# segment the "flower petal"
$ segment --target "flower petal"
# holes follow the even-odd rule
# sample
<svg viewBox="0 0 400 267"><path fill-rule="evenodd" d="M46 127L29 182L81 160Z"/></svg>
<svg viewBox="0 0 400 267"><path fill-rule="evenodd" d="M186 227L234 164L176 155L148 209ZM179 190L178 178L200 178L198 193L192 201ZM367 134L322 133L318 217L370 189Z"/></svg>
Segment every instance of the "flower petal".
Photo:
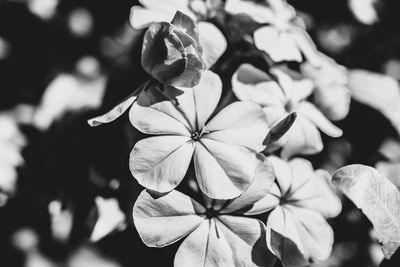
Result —
<svg viewBox="0 0 400 267"><path fill-rule="evenodd" d="M148 9L138 6L133 6L131 10L130 19L131 26L135 29L142 29L148 27L151 23L158 22L170 22L174 16L175 12L174 10L168 10L168 11L152 9Z"/></svg>
<svg viewBox="0 0 400 267"><path fill-rule="evenodd" d="M88 120L88 124L92 127L94 127L107 123L109 123L115 120L121 116L128 108L132 106L132 104L136 101L137 97L138 96L130 96L122 102L106 113L100 116Z"/></svg>
<svg viewBox="0 0 400 267"><path fill-rule="evenodd" d="M199 84L192 89L193 97L196 109L197 121L197 126L198 130L202 129L209 118L216 108L221 96L222 92L222 82L218 75L210 71L205 71L203 74Z"/></svg>
<svg viewBox="0 0 400 267"><path fill-rule="evenodd" d="M196 147L194 155L195 172L199 186L202 192L209 197L215 199L231 199L237 197L247 189L253 180L258 161L255 154L246 148L236 146L232 146L219 142L210 139L202 138L201 141L196 143Z"/></svg>
<svg viewBox="0 0 400 267"><path fill-rule="evenodd" d="M244 14L248 16L256 22L261 24L270 23L274 22L275 16L270 8L250 1L236 0L227 0L225 4L225 11L230 14L235 15L240 15Z"/></svg>
<svg viewBox="0 0 400 267"><path fill-rule="evenodd" d="M331 253L333 242L333 232L330 226L321 215L313 211L289 205L283 207L279 207L272 211L267 221L268 235L267 241L270 248L281 260L285 267L305 266L311 262L320 261L327 259Z"/></svg>
<svg viewBox="0 0 400 267"><path fill-rule="evenodd" d="M249 188L241 195L228 204L228 205L218 213L223 214L229 214L233 213L238 214L242 214L252 209L255 203L263 198L268 194L275 179L274 171L272 165L266 157L259 153L259 163L256 170L255 177ZM265 211L260 211L261 213Z"/></svg>
<svg viewBox="0 0 400 267"><path fill-rule="evenodd" d="M194 231L185 239L175 255L175 259L174 266L178 267L189 266L202 266L206 267L221 266L237 266L250 267L261 266L265 267L274 265L275 261L275 257L269 252L266 246L266 238L265 227L259 220L241 217L225 216L220 216L221 220L217 219L210 219L207 224L206 221Z"/></svg>
<svg viewBox="0 0 400 267"><path fill-rule="evenodd" d="M183 92L171 87L164 88L164 94L157 88L154 86L145 90L140 93L136 102L132 106L129 113L131 124L140 131L147 134L172 134L190 136L191 122L178 110L176 105L172 102L171 98L167 98L167 94L182 94L178 97L182 99L190 97ZM194 110L193 103L192 105L191 105Z"/></svg>
<svg viewBox="0 0 400 267"><path fill-rule="evenodd" d="M256 46L259 50L263 51L269 55L274 62L291 61L302 62L302 56L295 42L290 35L283 31L279 31L279 30L271 26L265 26L260 28L254 32L254 41Z"/></svg>
<svg viewBox="0 0 400 267"><path fill-rule="evenodd" d="M314 124L322 131L326 134L332 137L339 137L343 134L342 130L337 127L328 120L314 105L309 102L302 102L299 107L298 112L298 113L307 118Z"/></svg>
<svg viewBox="0 0 400 267"><path fill-rule="evenodd" d="M135 144L130 156L129 166L133 176L141 185L149 189L159 192L168 192L175 188L181 181L184 177L191 161L194 149L194 146L189 137L173 136L158 136L144 139Z"/></svg>
<svg viewBox="0 0 400 267"><path fill-rule="evenodd" d="M226 143L227 144L245 146L256 151L260 151L264 149L263 141L268 133L269 129L265 115L261 107L254 103L250 102L234 102L221 111L206 125L205 130L211 132L204 135L204 137L210 139Z"/></svg>
<svg viewBox="0 0 400 267"><path fill-rule="evenodd" d="M292 171L292 177L293 177L291 186L290 201L293 202L295 201L297 205L317 212L328 218L337 216L341 210L341 202L330 183L330 176L326 171L320 170L315 172L310 162L303 159L297 158L290 161L289 164Z"/></svg>
<svg viewBox="0 0 400 267"><path fill-rule="evenodd" d="M292 27L290 31L291 35L291 38L295 41L297 46L304 56L307 61L314 66L318 67L321 66L322 62L318 51L310 36L303 29L299 28Z"/></svg>
<svg viewBox="0 0 400 267"><path fill-rule="evenodd" d="M312 154L320 152L323 148L323 145L320 133L319 132L315 125L310 122L307 118L305 118L298 113L297 119L287 133L288 137L287 141L284 146L282 150L281 154L283 158L289 158L294 155L299 154Z"/></svg>
<svg viewBox="0 0 400 267"><path fill-rule="evenodd" d="M216 26L211 23L207 22L199 22L197 26L199 30L199 41L203 51L203 58L208 68L212 67L218 60L227 49L227 42L224 36L220 30Z"/></svg>
<svg viewBox="0 0 400 267"><path fill-rule="evenodd" d="M285 97L281 89L276 81L270 76L266 73L249 64L242 64L236 71L233 75L231 80L232 84L232 89L235 95L239 100L244 101L252 101L259 104L263 107L268 106L285 106Z"/></svg>
<svg viewBox="0 0 400 267"><path fill-rule="evenodd" d="M256 219L237 216L222 215L218 217L217 228L220 234L224 236L232 252L234 264L231 266L274 266L276 258L273 254L269 252L266 242L266 227L262 222Z"/></svg>
<svg viewBox="0 0 400 267"><path fill-rule="evenodd" d="M189 197L177 191L173 191L165 195L157 197L152 197L147 190L143 190L134 205L133 210L133 221L138 232L142 240L147 246L154 247L163 247L171 244L186 236L198 227L205 219L197 214L204 213L205 209L198 203Z"/></svg>

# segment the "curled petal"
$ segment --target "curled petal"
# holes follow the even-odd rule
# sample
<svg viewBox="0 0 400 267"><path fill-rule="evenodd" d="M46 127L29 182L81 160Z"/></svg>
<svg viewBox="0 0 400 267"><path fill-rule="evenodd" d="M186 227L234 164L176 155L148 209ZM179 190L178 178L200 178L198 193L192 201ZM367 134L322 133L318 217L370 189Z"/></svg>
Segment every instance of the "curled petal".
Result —
<svg viewBox="0 0 400 267"><path fill-rule="evenodd" d="M88 124L92 127L94 127L107 123L109 123L115 120L121 116L136 100L137 96L130 96L122 102L108 112L100 116L88 120Z"/></svg>
<svg viewBox="0 0 400 267"><path fill-rule="evenodd" d="M142 240L147 246L154 247L163 247L171 244L186 236L198 227L205 219L197 214L204 213L205 209L198 203L189 197L177 191L173 191L165 195L157 197L153 197L148 191L143 190L134 205L133 210L133 221L138 232Z"/></svg>
<svg viewBox="0 0 400 267"><path fill-rule="evenodd" d="M141 185L149 189L159 192L167 192L173 190L181 181L184 177L186 173L193 155L194 146L189 137L173 136L158 136L144 139L136 143L131 153L129 165L132 174Z"/></svg>
<svg viewBox="0 0 400 267"><path fill-rule="evenodd" d="M298 110L299 114L307 118L314 124L323 132L328 135L332 137L340 137L342 134L342 130L337 127L328 120L314 105L308 102L302 102Z"/></svg>

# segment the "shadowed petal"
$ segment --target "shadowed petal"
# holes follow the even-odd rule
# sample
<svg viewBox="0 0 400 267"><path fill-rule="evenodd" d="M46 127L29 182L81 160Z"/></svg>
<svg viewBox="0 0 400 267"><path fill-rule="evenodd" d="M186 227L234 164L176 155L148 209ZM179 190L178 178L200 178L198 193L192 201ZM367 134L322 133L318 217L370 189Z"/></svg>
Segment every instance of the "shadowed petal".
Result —
<svg viewBox="0 0 400 267"><path fill-rule="evenodd" d="M146 91L141 92L136 102L132 106L129 113L129 117L132 125L140 131L147 134L172 134L190 136L190 131L192 128L193 119L189 119L189 116L184 116L182 111L178 110L176 103L179 104L179 108L186 103L185 99L192 99L192 97L181 91L172 87L165 87L163 93L156 86L148 88ZM193 101L190 106L191 110L186 109L186 114L191 114L194 112ZM178 103L173 102L174 98L177 99L179 98Z"/></svg>
<svg viewBox="0 0 400 267"><path fill-rule="evenodd" d="M147 246L154 247L163 247L171 244L186 236L200 225L205 219L196 214L204 213L205 209L198 203L193 200L189 197L177 191L173 191L165 195L158 197L151 196L148 191L144 190L139 196L133 208L133 220L136 228L142 240Z"/></svg>
<svg viewBox="0 0 400 267"><path fill-rule="evenodd" d="M196 147L194 155L194 161L197 180L200 188L204 194L213 199L231 199L237 197L247 189L253 180L258 162L255 153L245 148L236 146L232 146L219 142L204 138L201 141L196 143Z"/></svg>
<svg viewBox="0 0 400 267"><path fill-rule="evenodd" d="M136 143L131 153L129 165L132 174L141 185L149 189L159 192L168 192L175 188L181 181L184 177L186 173L193 155L194 146L190 138L178 136L158 136L144 139Z"/></svg>
<svg viewBox="0 0 400 267"><path fill-rule="evenodd" d="M285 267L306 266L311 262L320 261L327 259L331 253L333 242L333 232L330 226L321 215L313 211L293 206L286 205L283 207L279 207L273 210L269 216L267 223L268 232L267 233L267 240L269 248L280 258Z"/></svg>
<svg viewBox="0 0 400 267"><path fill-rule="evenodd" d="M219 213L225 214L229 214L233 213L240 214L251 212L253 214L261 213L265 211L257 208L253 211L252 209L255 203L268 195L275 178L274 170L271 164L268 159L261 154L258 155L259 159L260 157L258 166L256 170L255 177L249 188L241 195L235 199L223 209Z"/></svg>

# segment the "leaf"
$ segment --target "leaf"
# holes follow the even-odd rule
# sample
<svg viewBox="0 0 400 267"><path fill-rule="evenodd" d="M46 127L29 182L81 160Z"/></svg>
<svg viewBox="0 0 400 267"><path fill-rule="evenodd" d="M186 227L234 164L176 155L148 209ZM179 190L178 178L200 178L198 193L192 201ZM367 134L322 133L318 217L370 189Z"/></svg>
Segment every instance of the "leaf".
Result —
<svg viewBox="0 0 400 267"><path fill-rule="evenodd" d="M386 258L390 258L400 245L400 194L396 187L391 182L386 179L374 168L362 165L349 165L338 170L333 176L332 182L342 190L368 218L372 223L376 231Z"/></svg>
<svg viewBox="0 0 400 267"><path fill-rule="evenodd" d="M379 111L390 121L399 134L400 132L400 89L397 81L389 76L362 70L351 70L349 73L349 80L348 85L354 99Z"/></svg>

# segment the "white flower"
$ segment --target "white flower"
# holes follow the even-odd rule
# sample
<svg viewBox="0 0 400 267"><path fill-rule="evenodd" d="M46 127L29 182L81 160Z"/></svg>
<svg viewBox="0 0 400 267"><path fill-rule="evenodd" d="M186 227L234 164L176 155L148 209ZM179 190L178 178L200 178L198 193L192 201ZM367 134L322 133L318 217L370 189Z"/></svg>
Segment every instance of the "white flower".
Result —
<svg viewBox="0 0 400 267"><path fill-rule="evenodd" d="M242 64L232 77L232 87L235 94L238 99L243 101L248 100L258 103L263 109L266 115L269 126L272 127L292 112L296 112L298 117L286 134L282 137L280 141L283 146L282 152L282 156L287 158L299 153L304 154L313 154L321 151L323 147L319 129L328 135L334 137L338 137L342 135L342 131L331 123L314 105L306 100L313 93L313 83L309 80L294 81L285 73L277 69L271 70L271 76L248 64Z"/></svg>
<svg viewBox="0 0 400 267"><path fill-rule="evenodd" d="M153 197L148 191L144 190L139 196L133 208L133 220L136 228L143 242L149 247L164 247L184 239L175 255L174 266L203 266L207 267L220 266L242 266L246 267L267 266L273 266L276 258L268 250L266 242L266 227L260 220L247 216L263 213L271 208L268 204L253 206L256 202L267 195L274 179L272 168L268 162L260 161L254 182L244 194L231 201L212 201L206 197L204 205L178 191L174 190L165 195Z"/></svg>
<svg viewBox="0 0 400 267"><path fill-rule="evenodd" d="M225 9L228 13L236 15L242 14L246 15L257 23L265 25L255 31L253 36L256 47L260 50L265 52L274 62L291 61L303 62L303 55L306 60L317 66L321 63L315 46L311 39L302 27L296 24L302 24L300 18L296 17L296 13L293 7L288 4L285 0L270 0L260 3L254 1L236 0L227 0Z"/></svg>
<svg viewBox="0 0 400 267"><path fill-rule="evenodd" d="M320 170L314 171L310 162L299 158L286 162L276 157L269 157L268 159L272 164L276 178L275 185L272 187L270 195L258 201L255 206L268 202L271 207L276 202L276 206L268 216L267 224L267 238L268 246L281 261L285 267L308 266L311 262L324 260L328 258L331 252L333 241L333 231L325 219L337 216L341 210L341 203L330 183L330 176L325 170Z"/></svg>

